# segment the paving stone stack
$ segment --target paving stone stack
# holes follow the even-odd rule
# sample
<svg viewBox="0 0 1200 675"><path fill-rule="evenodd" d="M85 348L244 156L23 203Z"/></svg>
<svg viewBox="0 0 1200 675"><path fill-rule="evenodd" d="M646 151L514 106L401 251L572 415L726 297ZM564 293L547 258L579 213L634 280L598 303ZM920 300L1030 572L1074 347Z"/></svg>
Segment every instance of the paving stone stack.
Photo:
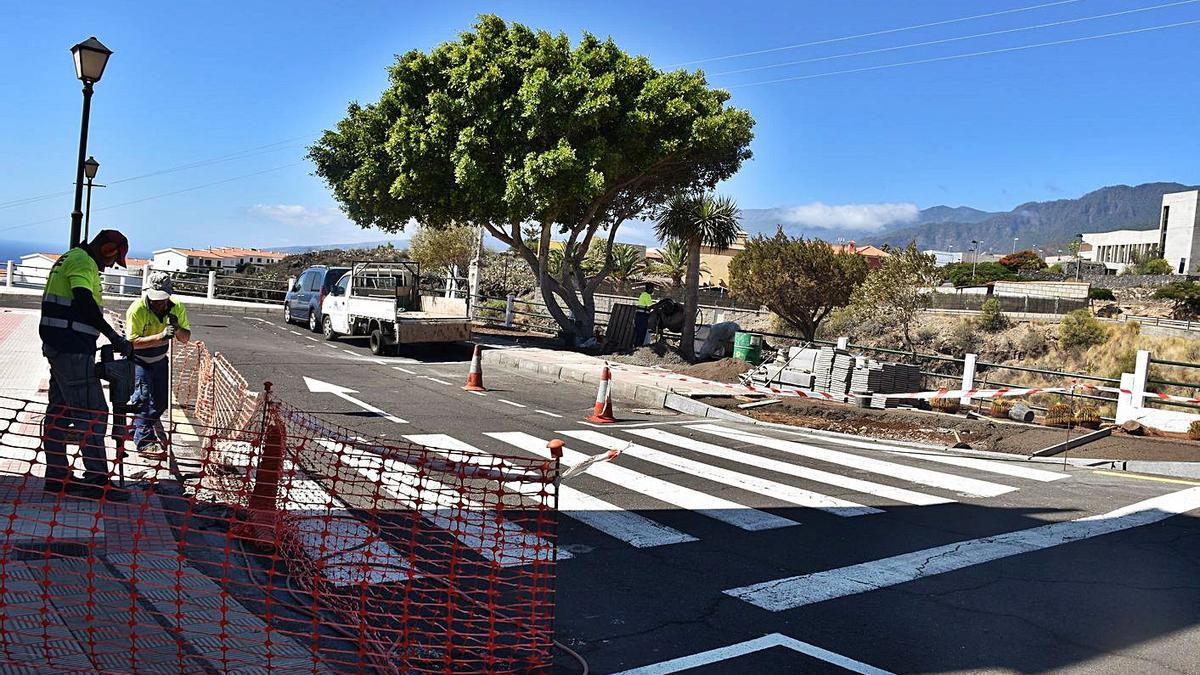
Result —
<svg viewBox="0 0 1200 675"><path fill-rule="evenodd" d="M838 352L835 356L830 377L830 381L827 392L842 400L846 399L850 391L852 378L855 368L855 358L847 352Z"/></svg>
<svg viewBox="0 0 1200 675"><path fill-rule="evenodd" d="M814 389L821 391L829 391L830 380L834 365L835 357L838 352L834 347L824 346L820 351L816 358L814 370Z"/></svg>
<svg viewBox="0 0 1200 675"><path fill-rule="evenodd" d="M890 391L885 382L887 378L885 374L890 370L886 364L881 364L870 362L864 367L855 368L851 383L851 391L856 393L881 392L886 392Z"/></svg>

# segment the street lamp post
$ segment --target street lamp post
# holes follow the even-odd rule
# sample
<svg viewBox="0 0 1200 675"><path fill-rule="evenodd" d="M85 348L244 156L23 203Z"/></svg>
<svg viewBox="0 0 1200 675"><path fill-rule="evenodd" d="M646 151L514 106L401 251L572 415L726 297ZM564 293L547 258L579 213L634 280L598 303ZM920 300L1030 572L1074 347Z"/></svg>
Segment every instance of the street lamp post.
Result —
<svg viewBox="0 0 1200 675"><path fill-rule="evenodd" d="M972 248L972 258L973 262L972 269L972 282L974 283L976 276L976 271L978 259L978 245L981 243L977 240L971 240Z"/></svg>
<svg viewBox="0 0 1200 675"><path fill-rule="evenodd" d="M1081 264L1080 253L1083 241L1083 236L1081 233L1076 235L1077 241L1075 246L1076 278L1076 282L1080 281L1081 275Z"/></svg>
<svg viewBox="0 0 1200 675"><path fill-rule="evenodd" d="M1017 243L1019 239L1019 237L1014 237L1013 240L1012 254L1016 255L1015 254L1015 251Z"/></svg>
<svg viewBox="0 0 1200 675"><path fill-rule="evenodd" d="M71 216L70 248L80 244L81 227L83 219L82 206L82 195L85 172L85 160L87 145L91 98L94 84L101 79L108 59L112 52L93 36L71 48L74 59L77 78L83 82L83 104L81 120L80 138L75 185L74 206Z"/></svg>
<svg viewBox="0 0 1200 675"><path fill-rule="evenodd" d="M93 157L89 156L85 162L84 167L84 172L87 179L87 191L83 230L81 242L85 242L89 239L90 225L90 207L93 187L104 187L106 186L94 184L94 179L98 171L99 164Z"/></svg>

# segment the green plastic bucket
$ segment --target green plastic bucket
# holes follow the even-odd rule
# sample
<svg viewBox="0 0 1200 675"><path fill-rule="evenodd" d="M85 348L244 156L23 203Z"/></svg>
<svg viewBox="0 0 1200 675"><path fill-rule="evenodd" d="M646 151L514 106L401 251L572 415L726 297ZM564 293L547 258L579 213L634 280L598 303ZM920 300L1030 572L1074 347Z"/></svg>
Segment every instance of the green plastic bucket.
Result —
<svg viewBox="0 0 1200 675"><path fill-rule="evenodd" d="M744 361L756 365L760 363L762 359L762 336L757 334L742 332L736 332L734 338L734 348L733 355L735 359Z"/></svg>

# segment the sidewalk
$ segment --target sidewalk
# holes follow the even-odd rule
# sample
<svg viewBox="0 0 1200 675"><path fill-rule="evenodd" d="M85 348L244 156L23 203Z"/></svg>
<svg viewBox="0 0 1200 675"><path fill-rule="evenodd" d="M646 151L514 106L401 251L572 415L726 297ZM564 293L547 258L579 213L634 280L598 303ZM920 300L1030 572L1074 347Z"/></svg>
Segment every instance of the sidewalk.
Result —
<svg viewBox="0 0 1200 675"><path fill-rule="evenodd" d="M0 518L7 524L0 537L2 576L0 583L0 672L215 672L241 668L256 668L267 662L277 669L313 672L310 651L280 634L266 643L267 624L230 593L230 588L181 557L181 547L168 517L181 518L179 497L166 496L145 480L127 481L132 496L127 503L78 498L43 492L44 462L39 448L49 366L41 355L37 310L0 309ZM163 488L171 495L170 472L131 451L125 461L126 475L161 479ZM116 462L116 446L106 438L109 462ZM67 446L77 473L81 469L75 447Z"/></svg>

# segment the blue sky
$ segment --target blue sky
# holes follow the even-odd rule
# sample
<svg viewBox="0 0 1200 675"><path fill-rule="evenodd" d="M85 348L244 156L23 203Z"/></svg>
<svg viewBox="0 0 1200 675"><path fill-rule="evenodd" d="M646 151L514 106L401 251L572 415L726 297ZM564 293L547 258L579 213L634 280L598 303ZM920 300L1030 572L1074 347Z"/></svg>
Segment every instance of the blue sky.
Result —
<svg viewBox="0 0 1200 675"><path fill-rule="evenodd" d="M734 94L733 104L750 110L757 121L753 160L721 188L746 209L789 207L796 219L870 227L906 217L916 207L946 204L1004 211L1024 202L1073 197L1104 185L1165 181L1200 183L1198 24L1044 47L890 67L899 64L1200 20L1200 1L1143 11L1172 0L1066 0L1036 9L794 48L790 46L1051 3L1046 0L779 2L352 2L213 2L200 3L98 2L6 3L0 38L6 46L0 71L0 241L63 242L67 237L81 97L67 49L92 34L116 52L94 94L90 151L102 163L93 205L93 224L126 230L138 252L170 245L294 245L378 240L390 236L347 223L303 156L305 143L340 119L349 100L373 101L386 83L385 68L398 52L429 48L465 30L484 11L577 38L582 31L613 36L620 46L666 67L688 62ZM640 227L621 238L645 242L649 231ZM49 199L14 202L66 191ZM768 53L707 60L762 50Z"/></svg>

